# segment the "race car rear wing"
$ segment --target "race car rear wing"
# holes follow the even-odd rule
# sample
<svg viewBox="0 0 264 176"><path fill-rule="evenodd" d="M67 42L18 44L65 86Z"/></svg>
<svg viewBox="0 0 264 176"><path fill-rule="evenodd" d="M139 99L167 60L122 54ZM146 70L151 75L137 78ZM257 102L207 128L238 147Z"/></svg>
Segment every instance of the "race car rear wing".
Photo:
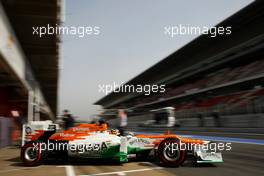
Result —
<svg viewBox="0 0 264 176"><path fill-rule="evenodd" d="M42 134L47 131L55 131L59 129L59 125L58 124L54 124L52 121L48 120L44 121L32 121L28 123L23 125L22 132L22 146L27 142L34 140Z"/></svg>

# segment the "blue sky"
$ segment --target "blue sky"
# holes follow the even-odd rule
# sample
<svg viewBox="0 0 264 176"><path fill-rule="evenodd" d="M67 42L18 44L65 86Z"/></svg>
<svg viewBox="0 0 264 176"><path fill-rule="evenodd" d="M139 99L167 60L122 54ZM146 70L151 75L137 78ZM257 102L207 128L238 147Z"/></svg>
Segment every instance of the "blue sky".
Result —
<svg viewBox="0 0 264 176"><path fill-rule="evenodd" d="M193 35L187 35L170 38L164 35L164 27L169 25L174 26L181 24L195 26L213 26L223 20L251 2L251 0L168 0L80 0L76 1L72 0L66 0L66 16L64 26L100 26L100 35L96 36L87 36L83 38L66 35L62 36L61 61L59 96L59 113L64 109L69 109L76 116L83 120L87 120L95 114L98 114L100 107L91 105L97 100L105 95L98 92L99 84L110 84L114 82L121 83L129 80L189 42L197 36Z"/></svg>

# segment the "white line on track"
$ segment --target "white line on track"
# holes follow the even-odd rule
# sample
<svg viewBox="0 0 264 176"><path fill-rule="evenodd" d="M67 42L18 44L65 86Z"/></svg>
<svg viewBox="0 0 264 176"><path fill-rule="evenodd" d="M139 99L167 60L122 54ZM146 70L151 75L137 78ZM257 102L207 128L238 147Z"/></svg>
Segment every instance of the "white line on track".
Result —
<svg viewBox="0 0 264 176"><path fill-rule="evenodd" d="M151 168L140 169L130 170L120 171L112 172L108 172L95 174L83 175L78 175L81 176L95 176L108 175L112 175L116 174L117 175L122 176L126 175L126 173L141 172L154 170L163 169L162 167L155 167Z"/></svg>
<svg viewBox="0 0 264 176"><path fill-rule="evenodd" d="M59 167L65 167L66 171L66 175L69 176L76 176L75 173L73 166L69 165L64 165L66 166L56 166Z"/></svg>

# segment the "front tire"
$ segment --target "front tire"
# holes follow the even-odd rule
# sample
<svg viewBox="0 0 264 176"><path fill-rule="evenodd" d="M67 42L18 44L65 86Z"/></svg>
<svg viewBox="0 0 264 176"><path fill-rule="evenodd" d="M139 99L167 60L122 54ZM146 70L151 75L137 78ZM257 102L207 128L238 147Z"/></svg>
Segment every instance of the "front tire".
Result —
<svg viewBox="0 0 264 176"><path fill-rule="evenodd" d="M179 139L175 138L170 138L166 139L161 142L158 147L157 156L160 164L164 166L174 167L178 167L179 166L185 161L186 157L186 151L180 148L180 146L181 144Z"/></svg>

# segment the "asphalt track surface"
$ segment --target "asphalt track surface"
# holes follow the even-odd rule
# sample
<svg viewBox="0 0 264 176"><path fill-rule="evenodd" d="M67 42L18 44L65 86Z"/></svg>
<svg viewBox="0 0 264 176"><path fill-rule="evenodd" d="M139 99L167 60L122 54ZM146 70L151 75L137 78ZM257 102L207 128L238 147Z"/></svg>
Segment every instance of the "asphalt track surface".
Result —
<svg viewBox="0 0 264 176"><path fill-rule="evenodd" d="M244 176L264 176L264 145L262 144L263 140L257 140L261 143L255 143L250 139L237 139L236 137L237 141L232 142L232 150L223 152L224 163L222 163L211 165L202 165L194 167L191 163L186 162L183 166L176 168L166 168L158 166L155 162L143 161L133 161L121 165L119 164L106 161L100 162L88 161L90 162L83 162L75 161L65 163L57 160L47 162L40 166L34 167L25 167L20 163L19 154L20 150L15 147L9 147L0 149L0 175L3 176L7 175L10 176L54 176L52 175L61 176L76 176L83 175L81 176L94 175L116 175L157 176L173 175L180 176L190 176L194 175L203 176ZM226 137L222 136L221 140L230 140L230 137ZM196 137L204 138L204 136L198 135L192 135ZM209 136L205 136L206 139Z"/></svg>

